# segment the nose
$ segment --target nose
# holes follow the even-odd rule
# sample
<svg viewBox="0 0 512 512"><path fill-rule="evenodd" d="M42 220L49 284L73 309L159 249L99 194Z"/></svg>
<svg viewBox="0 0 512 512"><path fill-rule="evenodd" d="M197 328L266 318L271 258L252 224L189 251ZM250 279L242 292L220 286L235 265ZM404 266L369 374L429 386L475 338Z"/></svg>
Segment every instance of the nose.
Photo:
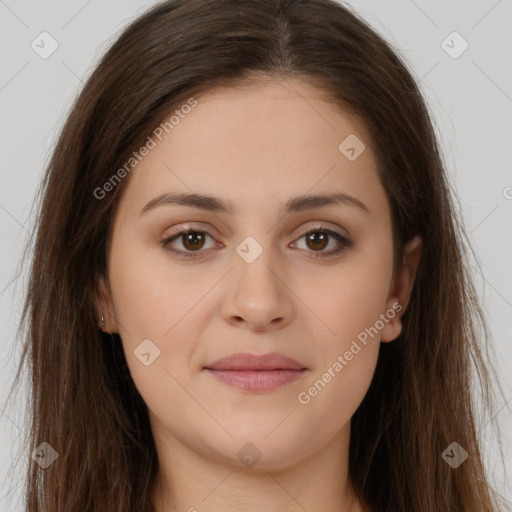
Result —
<svg viewBox="0 0 512 512"><path fill-rule="evenodd" d="M264 251L253 263L248 263L234 253L235 269L230 273L229 282L225 282L226 292L221 311L224 320L234 326L249 329L255 332L262 332L282 328L291 322L294 312L292 299L293 294L287 281L287 276L272 263L267 255L271 251Z"/></svg>

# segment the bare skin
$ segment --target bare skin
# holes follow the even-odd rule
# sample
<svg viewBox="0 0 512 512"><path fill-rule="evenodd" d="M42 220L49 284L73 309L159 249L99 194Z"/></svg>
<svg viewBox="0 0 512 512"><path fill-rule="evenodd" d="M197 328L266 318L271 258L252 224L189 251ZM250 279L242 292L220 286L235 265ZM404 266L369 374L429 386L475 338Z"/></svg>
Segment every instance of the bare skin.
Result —
<svg viewBox="0 0 512 512"><path fill-rule="evenodd" d="M364 125L328 100L324 92L297 78L234 89L217 89L197 97L198 104L144 159L131 174L114 219L108 282L102 282L97 304L107 332L119 332L133 379L148 407L160 468L158 484L153 496L158 512L305 512L362 512L366 510L349 485L348 458L351 418L369 388L381 343L393 342L402 330L401 318L409 300L422 244L417 237L406 245L407 257L397 275L393 275L392 223L389 202L377 174L375 157ZM267 392L241 390L219 381L203 368L217 359L239 351L254 354L278 352L299 361L307 370L300 378ZM161 204L141 214L141 210L158 195L169 192L207 194L235 204L235 214L178 204ZM288 212L281 210L288 200L301 195L345 193L365 206L348 201ZM352 162L337 147L350 134L355 134L367 148ZM159 356L147 366L133 353L145 338L159 348ZM304 232L321 227L349 239L349 244L318 232L315 239ZM379 331L354 350L353 340L374 325ZM178 237L164 246L162 241L189 227L203 238ZM235 250L240 246L253 254L258 245L263 251L250 263ZM238 453L244 447L258 461L250 467ZM307 392L321 378L325 385L319 392ZM192 254L189 258L169 252L169 247ZM249 246L242 244L249 236L257 243Z"/></svg>

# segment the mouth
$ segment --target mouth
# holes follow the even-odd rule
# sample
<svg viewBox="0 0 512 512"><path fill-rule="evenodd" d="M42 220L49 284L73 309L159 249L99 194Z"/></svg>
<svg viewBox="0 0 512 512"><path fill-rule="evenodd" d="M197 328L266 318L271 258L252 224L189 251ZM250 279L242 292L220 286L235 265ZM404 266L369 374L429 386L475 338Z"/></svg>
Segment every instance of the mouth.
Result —
<svg viewBox="0 0 512 512"><path fill-rule="evenodd" d="M220 381L228 385L247 391L269 391L301 378L309 369L295 360L281 354L273 353L258 355L246 353L237 353L221 359L202 368Z"/></svg>

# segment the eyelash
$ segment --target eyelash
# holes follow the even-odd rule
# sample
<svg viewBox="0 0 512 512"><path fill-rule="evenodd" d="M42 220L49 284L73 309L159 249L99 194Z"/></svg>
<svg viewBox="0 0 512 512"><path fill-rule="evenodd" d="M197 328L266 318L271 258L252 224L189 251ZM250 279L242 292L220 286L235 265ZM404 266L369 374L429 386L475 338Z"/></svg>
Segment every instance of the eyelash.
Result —
<svg viewBox="0 0 512 512"><path fill-rule="evenodd" d="M340 245L337 249L326 252L322 251L306 251L312 253L312 258L325 258L335 256L352 247L353 242L346 237L334 231L321 227L310 229L301 234L297 240L314 233L320 233L325 234L335 239ZM178 256L197 258L201 252L206 252L209 250L186 251L178 250L171 247L168 245L173 241L191 233L198 233L205 234L213 239L213 238L209 233L205 231L187 228L187 229L182 230L163 240L161 243L164 249Z"/></svg>

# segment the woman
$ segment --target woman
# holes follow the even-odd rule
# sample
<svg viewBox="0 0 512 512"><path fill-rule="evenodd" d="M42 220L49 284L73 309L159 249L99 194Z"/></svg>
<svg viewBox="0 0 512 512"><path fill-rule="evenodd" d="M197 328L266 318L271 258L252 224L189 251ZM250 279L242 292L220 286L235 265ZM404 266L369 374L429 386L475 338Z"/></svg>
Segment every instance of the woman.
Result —
<svg viewBox="0 0 512 512"><path fill-rule="evenodd" d="M46 174L24 317L28 331L21 367L28 362L33 376L31 459L27 487L27 511L236 511L501 511L481 461L470 391L472 361L489 397L489 377L477 341L482 318L470 280L444 170L427 108L412 76L388 44L350 10L330 0L171 0L156 6L125 29L90 77L67 119Z"/></svg>

